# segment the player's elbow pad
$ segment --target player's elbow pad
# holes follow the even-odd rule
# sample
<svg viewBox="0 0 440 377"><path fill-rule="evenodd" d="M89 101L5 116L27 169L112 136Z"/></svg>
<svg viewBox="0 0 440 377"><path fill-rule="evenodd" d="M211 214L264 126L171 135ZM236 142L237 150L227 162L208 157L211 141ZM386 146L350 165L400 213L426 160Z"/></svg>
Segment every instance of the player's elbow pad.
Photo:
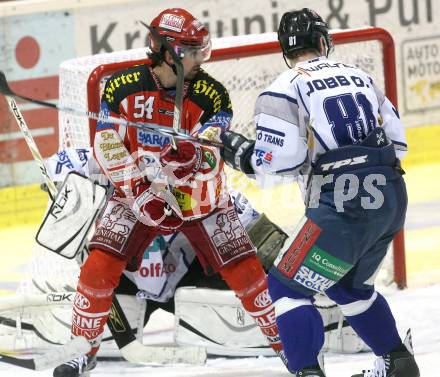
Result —
<svg viewBox="0 0 440 377"><path fill-rule="evenodd" d="M255 140L250 140L238 133L231 131L227 131L220 136L224 145L221 151L221 154L226 164L232 168L247 174L255 174L251 164L251 158L254 150Z"/></svg>

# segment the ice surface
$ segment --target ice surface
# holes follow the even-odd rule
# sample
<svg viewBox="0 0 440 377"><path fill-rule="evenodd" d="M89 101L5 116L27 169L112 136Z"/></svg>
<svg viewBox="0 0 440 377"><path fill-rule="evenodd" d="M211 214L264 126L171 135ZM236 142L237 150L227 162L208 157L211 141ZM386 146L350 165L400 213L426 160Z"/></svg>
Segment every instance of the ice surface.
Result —
<svg viewBox="0 0 440 377"><path fill-rule="evenodd" d="M429 287L408 289L403 291L389 292L386 295L396 318L401 336L405 335L407 328L411 327L416 356L421 372L421 377L436 377L440 375L438 362L440 358L440 285L434 285ZM176 365L159 366L155 365L134 365L124 362L100 362L97 368L93 371L92 376L109 376L184 377L270 377L292 376L284 368L281 362L276 358L261 358L252 358L228 359L223 358L209 359L205 366ZM350 355L330 354L325 355L327 377L348 377L372 366L375 356L371 353ZM14 367L0 363L0 377L13 376L27 377L52 376L52 371L46 371L36 372ZM170 331L158 332L154 330L154 342L159 341L167 342L170 338ZM169 317L164 319L169 322ZM155 320L160 322L160 318Z"/></svg>

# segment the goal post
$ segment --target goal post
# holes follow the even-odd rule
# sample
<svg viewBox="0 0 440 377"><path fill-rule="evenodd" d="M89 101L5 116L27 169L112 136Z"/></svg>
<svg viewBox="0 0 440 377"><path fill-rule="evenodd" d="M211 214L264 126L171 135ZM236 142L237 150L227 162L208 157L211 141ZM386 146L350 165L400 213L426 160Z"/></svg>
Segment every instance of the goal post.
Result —
<svg viewBox="0 0 440 377"><path fill-rule="evenodd" d="M206 71L225 85L230 94L234 112L231 129L242 133L249 137L255 137L255 128L253 124L253 108L258 95L278 74L287 69L282 56L276 33L266 33L213 39L212 59L203 66ZM133 65L147 62L146 48L137 49L74 59L64 62L60 68L60 104L85 111L99 112L100 99L106 78L116 71ZM331 35L336 46L335 52L329 57L335 60L357 65L372 76L393 104L397 107L397 85L395 52L393 38L385 29L373 27L366 28L332 31ZM65 114L60 114L60 148L73 147L83 147L92 145L96 121ZM393 242L393 261L388 263L394 281L399 288L406 288L406 273L404 239L404 234L401 230ZM260 195L255 195L256 187L237 173L228 170L228 179L238 190L243 190L253 203L259 201ZM294 196L290 198L288 206L292 206L292 213L302 212L303 208L298 204L301 200L297 191L290 189ZM285 227L293 226L296 221L291 217L284 222L276 215L271 217L273 221ZM273 201L273 194L270 200L270 208L284 208L286 203ZM271 195L266 193L265 199Z"/></svg>

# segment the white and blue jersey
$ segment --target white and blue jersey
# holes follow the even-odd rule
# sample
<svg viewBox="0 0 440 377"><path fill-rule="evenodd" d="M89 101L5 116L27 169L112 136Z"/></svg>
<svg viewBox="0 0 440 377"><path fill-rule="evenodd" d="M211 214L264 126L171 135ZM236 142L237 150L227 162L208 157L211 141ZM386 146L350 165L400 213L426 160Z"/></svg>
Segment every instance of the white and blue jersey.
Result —
<svg viewBox="0 0 440 377"><path fill-rule="evenodd" d="M407 146L403 127L396 109L377 87L371 77L357 67L332 61L324 57L297 63L294 68L283 73L258 97L255 108L256 140L252 163L258 181L262 182L264 175L285 175L296 177L308 175L312 166L319 156L330 150L349 145L356 145L361 141L375 128L379 126L383 127L389 139L393 141L397 158L401 159L406 154Z"/></svg>

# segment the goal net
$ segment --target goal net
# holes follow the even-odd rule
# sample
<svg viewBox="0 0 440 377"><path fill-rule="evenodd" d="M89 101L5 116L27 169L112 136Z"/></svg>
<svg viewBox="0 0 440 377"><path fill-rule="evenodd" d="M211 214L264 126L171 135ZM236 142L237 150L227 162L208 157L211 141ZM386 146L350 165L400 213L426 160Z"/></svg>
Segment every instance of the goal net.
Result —
<svg viewBox="0 0 440 377"><path fill-rule="evenodd" d="M214 39L211 61L204 65L204 69L225 85L230 94L234 112L232 123L232 129L255 139L255 127L253 123L253 109L257 97L265 87L287 68L282 57L277 39L276 33L258 34ZM63 62L60 67L60 106L86 111L98 112L101 94L106 80L112 73L125 67L147 61L145 48L137 49L77 58ZM330 57L334 60L358 65L362 69L371 74L378 86L384 91L394 104L397 104L396 91L396 77L394 63L394 47L392 39L385 30L377 28L364 28L332 32L332 35L336 48ZM257 210L264 213L273 221L288 231L293 230L304 211L302 199L296 184L283 185L270 189L260 190L254 181L231 169L227 169L228 183L233 188L245 194ZM78 274L78 268L75 261L68 261L58 256L35 247L36 251L29 266L29 279L21 284L21 291L35 290L35 285L44 287L47 280L55 290L74 287ZM90 146L96 122L83 117L61 112L59 119L59 141L60 149L71 147L81 148ZM395 244L381 272L381 282L387 284L394 281L402 288L405 284L405 264L403 244L400 239Z"/></svg>
<svg viewBox="0 0 440 377"><path fill-rule="evenodd" d="M234 113L232 129L251 138L255 138L255 127L253 123L253 112L256 99L263 89L287 68L281 55L276 33L259 34L213 39L213 50L211 60L203 66L205 70L225 85L230 94ZM78 58L64 62L60 68L60 105L77 109L98 112L100 99L105 81L112 73L128 66L146 61L146 48L137 49ZM373 76L376 83L386 94L395 105L397 104L396 77L393 39L385 30L378 28L364 28L331 32L336 48L329 58L356 65ZM254 206L260 211L265 213L275 222L287 230L293 229L304 211L303 205L297 185L284 185L268 190L258 189L254 181L237 172L227 169L229 185L245 194ZM65 113L60 113L60 148L73 147L86 147L90 145L96 123L95 121ZM405 286L405 265L403 241L403 234L399 234L394 244L392 258L386 264L387 268L382 272L384 280L394 280L400 288Z"/></svg>

